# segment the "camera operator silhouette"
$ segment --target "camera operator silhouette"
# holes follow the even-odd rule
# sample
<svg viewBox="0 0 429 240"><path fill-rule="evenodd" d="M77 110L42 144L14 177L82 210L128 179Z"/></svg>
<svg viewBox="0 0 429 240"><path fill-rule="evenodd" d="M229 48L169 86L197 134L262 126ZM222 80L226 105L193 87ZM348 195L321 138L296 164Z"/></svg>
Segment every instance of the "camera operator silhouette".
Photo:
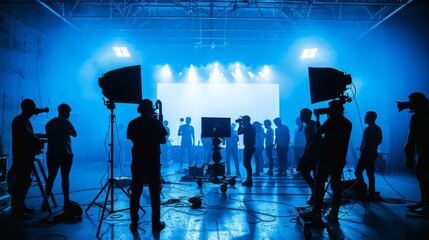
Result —
<svg viewBox="0 0 429 240"><path fill-rule="evenodd" d="M409 108L410 112L414 112L410 120L409 130L407 142L405 146L406 162L407 167L410 169L416 168L416 173L419 184L421 195L421 200L418 204L408 205L406 207L420 214L429 215L429 130L428 126L429 120L429 111L428 100L422 92L414 92L408 96L409 100L408 104L405 108ZM400 112L405 107L398 104L398 108Z"/></svg>
<svg viewBox="0 0 429 240"><path fill-rule="evenodd" d="M232 157L234 161L235 167L235 174L239 177L241 177L240 168L239 170L238 151L238 146L239 138L236 130L235 129L236 125L235 123L231 123L230 132L231 130L231 135L230 137L225 139L225 155L226 171L226 175L231 175L231 169L230 158Z"/></svg>
<svg viewBox="0 0 429 240"><path fill-rule="evenodd" d="M260 172L263 172L263 167L264 161L262 155L262 154L264 147L264 130L261 123L257 121L256 120L253 124L253 127L254 125L256 131L255 144L255 150L254 154L255 166L254 176L260 176Z"/></svg>
<svg viewBox="0 0 429 240"><path fill-rule="evenodd" d="M160 220L160 189L161 185L160 144L165 144L168 133L164 127L155 116L152 102L148 99L143 99L139 105L137 111L142 115L130 121L127 130L127 138L131 140L133 144L132 151L132 155L131 172L132 176L131 185L130 212L131 220L130 229L133 233L137 232L139 216L138 211L144 182L149 185L152 213L152 231L156 232L164 229L165 223Z"/></svg>
<svg viewBox="0 0 429 240"><path fill-rule="evenodd" d="M62 189L64 197L64 208L68 208L72 204L77 204L70 200L69 193L69 189L70 183L69 178L73 160L73 154L70 136L76 137L77 133L71 122L69 120L71 109L70 105L62 103L58 107L58 117L53 118L45 125L45 129L48 140L47 153L46 152L48 171L48 178L46 184L46 194L49 198L51 194L52 188L59 169L61 168ZM47 210L49 202L44 202L42 205L42 210Z"/></svg>
<svg viewBox="0 0 429 240"><path fill-rule="evenodd" d="M363 192L362 193L363 200L367 200L372 201L376 200L375 183L375 176L374 174L375 166L378 155L377 147L382 141L382 131L380 127L375 123L377 116L376 112L372 111L368 111L365 116L364 123L369 126L364 130L361 142L360 149L360 156L354 173L358 181L360 188ZM366 193L366 185L362 174L365 169L368 179L368 193Z"/></svg>
<svg viewBox="0 0 429 240"><path fill-rule="evenodd" d="M324 135L324 140L323 138L320 158L317 166L315 178L314 201L313 208L309 211L300 213L301 218L317 222L321 222L321 213L325 191L324 186L330 176L331 188L333 192L333 200L331 206L330 212L325 216L330 222L338 222L338 215L342 197L341 180L342 175L346 162L346 158L350 136L352 128L352 124L348 119L343 116L344 109L342 101L334 100L329 103L329 109L328 118L316 132L316 135Z"/></svg>
<svg viewBox="0 0 429 240"><path fill-rule="evenodd" d="M255 127L250 123L250 119L251 120L249 116L246 115L236 120L239 124L238 133L238 135L243 135L243 142L244 146L243 155L243 164L246 170L247 178L243 183L242 181L242 185L248 187L253 187L252 170L251 160L255 149L255 144L256 132Z"/></svg>
<svg viewBox="0 0 429 240"><path fill-rule="evenodd" d="M269 164L269 168L267 172L267 175L272 176L273 174L274 161L273 158L274 138L274 132L271 126L272 124L270 120L269 119L265 119L267 120L264 120L264 126L266 130L265 133L265 150L268 160Z"/></svg>
<svg viewBox="0 0 429 240"><path fill-rule="evenodd" d="M43 146L42 142L36 134L34 134L32 125L30 121L31 117L41 112L46 112L50 110L46 109L37 109L34 101L30 99L23 99L20 105L22 112L13 119L12 124L12 154L13 158L12 165L7 175L9 189L11 196L12 217L18 220L20 220L35 212L35 208L28 208L25 204L25 199L32 182L32 177L33 163L35 156L41 152Z"/></svg>
<svg viewBox="0 0 429 240"><path fill-rule="evenodd" d="M181 136L181 144L180 165L180 169L178 170L182 171L183 169L183 158L186 150L189 165L192 161L192 149L195 144L195 138L194 127L190 125L191 121L191 117L186 117L186 123L180 126L178 131L178 135Z"/></svg>
<svg viewBox="0 0 429 240"><path fill-rule="evenodd" d="M305 124L304 131L306 142L302 156L301 156L297 167L297 171L300 171L303 178L308 185L311 191L311 197L305 202L309 205L313 205L314 201L314 187L315 181L311 174L315 175L316 169L317 164L319 159L321 150L322 138L320 135L316 135L316 131L318 127L316 121L312 120L312 112L309 108L305 108L300 111L300 120Z"/></svg>
<svg viewBox="0 0 429 240"><path fill-rule="evenodd" d="M278 172L275 176L287 176L287 162L288 154L290 139L290 133L289 129L286 125L282 124L282 120L278 117L273 120L274 124L276 125L275 134L275 140L274 144L276 148L278 164Z"/></svg>

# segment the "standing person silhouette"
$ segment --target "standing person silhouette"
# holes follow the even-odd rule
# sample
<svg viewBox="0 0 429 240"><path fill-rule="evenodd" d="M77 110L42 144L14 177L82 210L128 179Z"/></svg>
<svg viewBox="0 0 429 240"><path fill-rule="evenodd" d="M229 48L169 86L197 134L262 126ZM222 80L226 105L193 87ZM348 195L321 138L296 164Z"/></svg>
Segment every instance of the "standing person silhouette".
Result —
<svg viewBox="0 0 429 240"><path fill-rule="evenodd" d="M429 171L428 173L429 165L429 130L428 126L429 120L429 111L428 100L422 92L414 92L408 96L409 100L409 105L410 111L415 113L411 117L407 142L405 146L405 152L407 161L406 164L409 169L416 168L416 173L419 184L421 195L421 200L419 203L412 205L407 205L406 207L420 214L429 215ZM415 163L416 159L418 163Z"/></svg>
<svg viewBox="0 0 429 240"><path fill-rule="evenodd" d="M322 221L321 218L321 213L325 191L324 188L329 176L331 180L331 188L333 192L333 199L330 212L325 216L330 222L338 222L338 215L342 197L341 178L346 162L346 158L350 136L352 128L352 124L348 119L343 116L344 109L342 101L334 100L329 103L329 111L328 118L316 132L316 135L320 136L325 135L322 143L321 154L317 167L315 178L314 201L313 208L309 211L300 213L300 215L303 219L307 219L318 222ZM318 121L318 115L316 115Z"/></svg>
<svg viewBox="0 0 429 240"><path fill-rule="evenodd" d="M360 146L360 156L354 173L358 181L360 186L364 186L365 182L362 174L365 169L368 179L368 196L365 191L363 196L368 198L366 199L372 201L376 200L375 183L375 176L374 174L375 166L378 154L377 147L382 141L382 131L380 127L375 123L377 116L376 112L372 111L368 111L365 116L364 123L369 126L364 130ZM366 186L364 189L366 190Z"/></svg>
<svg viewBox="0 0 429 240"><path fill-rule="evenodd" d="M267 172L267 175L272 176L273 174L274 161L273 158L274 138L274 131L271 126L272 124L270 120L266 119L265 121L264 119L264 126L266 130L265 135L265 149L269 164L269 168Z"/></svg>
<svg viewBox="0 0 429 240"><path fill-rule="evenodd" d="M137 232L138 222L139 218L138 211L140 203L140 199L143 189L143 185L146 181L149 186L152 212L151 218L152 220L152 232L160 231L165 228L165 223L160 220L160 191L161 183L160 144L165 144L168 133L164 127L155 116L152 102L148 99L144 99L140 102L137 111L142 115L130 121L127 130L127 138L131 140L133 144L132 151L132 155L131 172L132 176L131 185L130 212L131 220L130 229L133 233Z"/></svg>
<svg viewBox="0 0 429 240"><path fill-rule="evenodd" d="M312 115L312 110L305 108L300 111L300 118L303 123L305 123L304 131L306 140L304 151L300 159L298 164L297 171L300 171L303 178L308 185L311 191L311 197L305 202L309 205L313 205L314 201L314 187L315 181L311 174L315 175L316 169L317 164L320 156L321 150L322 138L320 135L316 135L316 131L318 126L315 121L311 119Z"/></svg>
<svg viewBox="0 0 429 240"><path fill-rule="evenodd" d="M225 150L225 159L227 172L226 175L230 175L232 171L231 170L230 158L232 157L234 161L235 167L235 174L239 177L241 177L240 168L239 170L238 151L238 146L239 138L236 130L235 129L236 125L235 123L231 123L231 127L230 128L231 134L230 138L226 138L225 143L226 143Z"/></svg>
<svg viewBox="0 0 429 240"><path fill-rule="evenodd" d="M243 183L242 181L242 185L248 187L252 187L253 185L252 172L252 167L251 162L252 156L255 150L255 144L256 132L255 128L250 122L250 117L246 115L240 118L242 119L239 122L238 135L243 135L244 150L243 151L243 164L246 170L247 178Z"/></svg>
<svg viewBox="0 0 429 240"><path fill-rule="evenodd" d="M184 170L183 169L183 158L186 151L188 159L188 164L192 164L192 149L195 144L195 138L194 127L190 125L191 121L191 117L186 117L186 121L185 124L179 126L178 135L181 136L181 144L180 165L180 171Z"/></svg>
<svg viewBox="0 0 429 240"><path fill-rule="evenodd" d="M13 119L12 124L12 150L13 162L8 174L8 181L12 187L11 192L11 197L12 217L20 220L36 210L29 208L25 205L25 199L32 182L32 176L33 162L36 154L39 153L42 148L42 143L38 137L34 134L32 125L29 119L34 115L37 114L36 109L36 105L34 101L30 99L23 99L20 105L22 112Z"/></svg>
<svg viewBox="0 0 429 240"><path fill-rule="evenodd" d="M163 123L163 125L167 132L166 141L166 143L161 145L161 162L164 166L164 163L167 167L170 163L169 155L170 145L169 137L170 135L170 128L168 127L169 123L167 120L164 120Z"/></svg>
<svg viewBox="0 0 429 240"><path fill-rule="evenodd" d="M47 153L48 178L46 184L46 195L49 197L52 193L52 188L59 169L61 169L61 178L62 182L61 185L64 197L64 208L68 208L73 203L70 199L69 194L70 181L69 180L70 173L73 161L73 154L70 136L76 137L77 133L73 125L69 120L71 108L68 104L63 103L58 106L58 117L53 118L45 125L45 129L48 140ZM42 210L48 210L48 202L44 201L42 205Z"/></svg>
<svg viewBox="0 0 429 240"><path fill-rule="evenodd" d="M254 125L256 131L255 146L254 158L255 160L255 170L253 175L256 176L260 176L260 172L263 172L263 166L264 162L263 159L262 154L264 147L264 130L261 123L257 121L256 120L253 124L253 127Z"/></svg>
<svg viewBox="0 0 429 240"><path fill-rule="evenodd" d="M300 120L302 119L298 116L295 122L297 126L296 127L294 131L293 143L294 159L290 161L292 166L291 165L291 169L296 168L303 153L305 148L306 142L306 140L304 128L304 122Z"/></svg>
<svg viewBox="0 0 429 240"><path fill-rule="evenodd" d="M274 144L276 148L278 164L278 172L275 176L287 176L287 162L288 154L290 139L290 133L289 129L286 125L282 124L282 120L279 118L275 118L273 121L276 126L275 133L275 142Z"/></svg>

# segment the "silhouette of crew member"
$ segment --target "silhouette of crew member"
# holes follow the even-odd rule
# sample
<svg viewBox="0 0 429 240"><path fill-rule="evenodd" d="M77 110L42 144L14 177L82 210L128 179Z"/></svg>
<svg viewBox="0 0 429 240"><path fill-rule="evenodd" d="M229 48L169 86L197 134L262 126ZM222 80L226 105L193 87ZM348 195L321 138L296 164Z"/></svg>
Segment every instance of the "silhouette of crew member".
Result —
<svg viewBox="0 0 429 240"><path fill-rule="evenodd" d="M12 124L12 152L13 162L8 174L8 181L11 187L11 196L12 216L15 218L20 219L35 211L33 208L28 208L25 204L25 199L30 186L31 186L32 178L33 161L36 154L40 153L42 146L41 140L34 134L32 125L29 119L34 115L37 114L36 109L36 105L34 101L30 99L23 99L20 105L22 112L13 119Z"/></svg>
<svg viewBox="0 0 429 240"><path fill-rule="evenodd" d="M48 178L46 185L46 193L48 197L51 195L53 185L59 169L61 168L62 189L64 197L64 206L65 208L69 207L71 203L69 195L69 189L70 183L69 178L73 160L73 154L70 136L76 137L77 133L73 125L69 120L71 108L68 104L63 103L58 106L58 117L53 118L45 125L45 129L48 140L47 153ZM42 210L46 210L48 202L44 202L42 206Z"/></svg>
<svg viewBox="0 0 429 240"><path fill-rule="evenodd" d="M374 174L375 166L378 154L377 147L382 141L382 131L380 127L375 123L377 116L376 112L372 111L368 111L365 116L364 122L369 126L364 130L360 146L360 156L354 173L361 186L365 186L365 182L362 174L365 169L368 178L368 200L372 201L376 200L375 187L375 176ZM365 197L367 193L365 191Z"/></svg>
<svg viewBox="0 0 429 240"><path fill-rule="evenodd" d="M273 174L274 161L273 158L274 138L274 131L271 126L272 126L272 124L270 120L266 119L265 121L264 119L264 126L266 130L265 133L265 150L268 160L269 164L269 168L267 172L268 175L272 176Z"/></svg>
<svg viewBox="0 0 429 240"><path fill-rule="evenodd" d="M407 208L412 209L421 214L429 215L429 137L429 130L428 126L429 120L429 111L428 100L422 92L414 92L408 96L410 107L409 105L410 111L414 112L410 120L408 139L404 149L407 160L407 166L410 170L416 167L416 173L419 184L421 195L421 202L413 205L407 205ZM417 159L417 163L415 163L415 159Z"/></svg>
<svg viewBox="0 0 429 240"><path fill-rule="evenodd" d="M163 123L165 130L166 128L167 134L166 139L166 143L161 145L161 162L164 164L168 165L169 163L169 153L170 143L169 139L170 133L170 128L168 127L169 123L167 120L164 120Z"/></svg>
<svg viewBox="0 0 429 240"><path fill-rule="evenodd" d="M192 148L195 144L195 140L194 127L190 125L191 121L191 117L186 117L186 121L185 124L179 126L178 135L181 136L181 145L180 166L180 170L182 170L183 166L183 159L185 152L187 153L188 163L191 164L192 158Z"/></svg>
<svg viewBox="0 0 429 240"><path fill-rule="evenodd" d="M235 129L236 125L235 123L231 123L230 132L231 130L231 136L225 140L225 154L226 172L227 170L226 175L231 175L231 167L230 160L232 156L234 162L235 168L235 175L239 176L240 177L241 175L239 167L238 154L238 146L239 138L236 130Z"/></svg>
<svg viewBox="0 0 429 240"><path fill-rule="evenodd" d="M304 131L306 142L302 156L301 156L298 164L297 171L300 171L303 178L308 185L311 191L311 197L305 202L309 205L313 205L314 199L314 187L315 181L311 174L315 175L316 169L317 164L320 156L320 152L321 148L322 138L320 135L316 135L317 125L315 121L311 119L312 117L312 112L309 108L305 108L300 111L300 120L305 124Z"/></svg>
<svg viewBox="0 0 429 240"><path fill-rule="evenodd" d="M304 124L301 120L299 116L296 119L295 124L296 122L296 127L294 131L293 143L294 159L290 161L291 163L291 169L296 168L303 153L305 148L306 142L305 131L303 131L304 129Z"/></svg>
<svg viewBox="0 0 429 240"><path fill-rule="evenodd" d="M264 130L261 123L257 121L256 120L253 124L253 127L254 125L256 131L255 146L254 158L255 162L255 171L253 175L256 176L260 176L260 172L263 172L263 165L264 163L262 155L264 147Z"/></svg>
<svg viewBox="0 0 429 240"><path fill-rule="evenodd" d="M282 120L279 118L275 118L273 121L276 126L275 133L275 145L277 154L278 166L278 171L277 176L287 176L287 162L288 154L290 139L290 133L289 129L286 125L282 124Z"/></svg>
<svg viewBox="0 0 429 240"><path fill-rule="evenodd" d="M341 178L346 161L346 158L352 126L351 122L343 116L344 109L342 101L334 100L329 103L329 113L328 118L318 130L317 129L316 135L324 135L322 146L320 159L318 163L315 178L314 201L313 207L311 211L300 213L301 218L321 222L321 212L325 191L324 186L330 175L331 187L333 193L333 199L330 211L326 216L327 220L334 222L338 221L338 214L341 202L342 195L341 182Z"/></svg>
<svg viewBox="0 0 429 240"><path fill-rule="evenodd" d="M152 231L155 232L162 230L165 226L164 222L160 220L160 189L161 185L160 162L160 144L165 144L168 133L164 127L159 121L154 114L153 102L148 99L143 99L139 105L137 111L142 115L130 121L127 130L127 138L131 140L133 144L132 151L132 155L131 172L132 176L131 187L130 212L131 220L130 229L134 234L137 230L139 217L138 213L139 205L144 183L149 185L152 213Z"/></svg>
<svg viewBox="0 0 429 240"><path fill-rule="evenodd" d="M243 116L239 122L238 135L243 135L243 142L244 146L243 153L243 164L246 170L247 175L247 179L243 182L242 183L243 186L251 187L253 186L252 171L251 159L255 150L255 144L256 132L255 128L250 122L250 117L246 115L244 116Z"/></svg>

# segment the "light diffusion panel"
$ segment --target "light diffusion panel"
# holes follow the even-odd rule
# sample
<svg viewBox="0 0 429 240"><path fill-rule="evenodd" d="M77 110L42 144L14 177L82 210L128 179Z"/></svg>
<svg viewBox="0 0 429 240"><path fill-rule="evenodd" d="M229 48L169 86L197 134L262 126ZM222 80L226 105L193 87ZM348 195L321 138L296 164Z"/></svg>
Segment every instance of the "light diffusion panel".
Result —
<svg viewBox="0 0 429 240"><path fill-rule="evenodd" d="M201 117L226 117L231 118L231 122L235 122L238 117L244 115L249 115L252 122L257 121L262 122L266 119L272 120L279 116L279 88L278 84L245 84L209 83L157 83L157 98L162 100L164 120L169 121L169 127L171 132L170 139L174 141L171 143L175 146L180 139L177 134L180 123L180 118L185 118L189 116L192 120L191 125L195 128L196 146L200 139L201 133Z"/></svg>

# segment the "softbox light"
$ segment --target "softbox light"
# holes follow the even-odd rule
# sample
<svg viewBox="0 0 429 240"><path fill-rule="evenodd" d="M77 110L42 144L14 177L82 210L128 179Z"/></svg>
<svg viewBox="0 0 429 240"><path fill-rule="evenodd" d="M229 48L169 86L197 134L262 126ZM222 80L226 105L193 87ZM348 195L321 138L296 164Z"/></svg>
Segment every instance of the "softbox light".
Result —
<svg viewBox="0 0 429 240"><path fill-rule="evenodd" d="M118 103L134 103L138 104L142 100L141 69L141 65L136 65L112 70L104 74L99 79L99 86L101 87L103 95L110 101Z"/></svg>
<svg viewBox="0 0 429 240"><path fill-rule="evenodd" d="M343 94L346 89L346 86L351 84L352 80L351 75L332 68L321 68L309 67L308 71L309 73L310 92L312 104L323 101L327 100L331 100L339 97Z"/></svg>

